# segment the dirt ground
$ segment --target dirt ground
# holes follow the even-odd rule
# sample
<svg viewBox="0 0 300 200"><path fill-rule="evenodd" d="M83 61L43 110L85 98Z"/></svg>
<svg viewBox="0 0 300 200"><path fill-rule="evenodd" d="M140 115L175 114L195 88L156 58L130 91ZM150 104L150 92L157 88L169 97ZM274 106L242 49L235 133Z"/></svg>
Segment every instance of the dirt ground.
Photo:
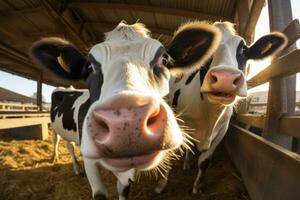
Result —
<svg viewBox="0 0 300 200"><path fill-rule="evenodd" d="M61 141L59 146L60 160L54 164L50 162L52 148L51 137L47 140L43 141L37 140L15 140L7 134L0 132L0 200L42 200L46 199L57 200L87 200L91 199L91 193L86 176L76 176L73 171L71 160L64 141ZM174 162L173 169L171 172L169 182L165 191L160 196L152 196L155 184L155 179L144 176L141 177L138 183L134 183L129 194L129 199L140 200L146 200L150 199L157 200L248 200L250 199L239 176L225 151L223 146L220 146L213 157L211 164L203 178L202 194L191 196L190 194L193 182L197 172L196 167L197 155L192 156L193 165L191 170L185 171L182 170L182 160ZM105 170L100 170L110 195L110 199L117 199L116 185L116 181L115 177ZM79 160L83 171L83 164L81 159ZM79 149L77 147L76 152L79 158Z"/></svg>

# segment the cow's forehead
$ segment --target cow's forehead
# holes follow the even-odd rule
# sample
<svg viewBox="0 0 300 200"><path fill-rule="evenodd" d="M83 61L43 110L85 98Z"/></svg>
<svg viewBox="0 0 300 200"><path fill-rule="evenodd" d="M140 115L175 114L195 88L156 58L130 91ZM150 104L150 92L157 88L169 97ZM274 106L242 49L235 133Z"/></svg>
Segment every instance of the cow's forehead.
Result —
<svg viewBox="0 0 300 200"><path fill-rule="evenodd" d="M121 42L118 40L114 41L114 40L105 41L96 45L92 47L89 53L93 55L96 59L96 60L102 64L104 64L115 59L119 59L123 57L129 57L132 59L141 59L148 63L153 59L157 50L162 46L163 46L158 40L150 38L144 37L145 38L140 38L137 40L124 40Z"/></svg>
<svg viewBox="0 0 300 200"><path fill-rule="evenodd" d="M221 33L221 40L220 44L223 45L229 45L234 47L238 46L241 41L243 41L243 38L236 34L235 27L234 29L234 24L233 24L229 22L218 22L214 24L220 31Z"/></svg>

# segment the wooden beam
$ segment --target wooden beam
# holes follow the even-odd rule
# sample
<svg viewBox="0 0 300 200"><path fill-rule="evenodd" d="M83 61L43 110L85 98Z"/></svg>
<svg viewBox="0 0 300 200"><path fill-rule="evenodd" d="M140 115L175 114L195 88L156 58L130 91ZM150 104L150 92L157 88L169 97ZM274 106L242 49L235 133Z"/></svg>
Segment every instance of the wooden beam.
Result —
<svg viewBox="0 0 300 200"><path fill-rule="evenodd" d="M250 12L250 8L249 1L247 0L240 0L238 1L237 2L237 9L236 9L238 20L237 27L238 25L238 34L242 36L243 36L247 43L248 44L252 43L250 42L252 41L248 39L250 38L245 38L243 34L244 33L246 28L247 20L249 17Z"/></svg>
<svg viewBox="0 0 300 200"><path fill-rule="evenodd" d="M9 73L19 76L29 79L34 80L38 77L38 73L34 71L30 70L27 69L29 68L24 68L24 65L18 63L10 64L5 64L7 63L2 64L2 61L0 65L0 70Z"/></svg>
<svg viewBox="0 0 300 200"><path fill-rule="evenodd" d="M289 41L288 42L287 48L294 44L300 37L300 26L299 21L298 19L294 19L294 20L290 22L286 28L284 29L283 33L287 36Z"/></svg>
<svg viewBox="0 0 300 200"><path fill-rule="evenodd" d="M280 119L279 120L279 131L281 135L292 136L300 139L300 131L299 133L300 127L300 116L285 116ZM245 124L255 127L259 128L264 129L266 118L266 116L264 115L252 114L239 114L237 115L236 116L236 121Z"/></svg>
<svg viewBox="0 0 300 200"><path fill-rule="evenodd" d="M247 81L248 87L248 88L252 88L260 85L270 81L271 79L288 76L300 72L300 61L299 63L300 57L300 49L299 49L292 52L287 55L280 58L276 60L269 66L265 69L260 72L249 80Z"/></svg>
<svg viewBox="0 0 300 200"><path fill-rule="evenodd" d="M34 66L32 62L30 61L28 56L24 53L5 43L1 41L0 42L0 54L6 58L6 59L16 63L18 63L27 67L31 69L31 73L34 74L36 74L36 72L41 73L41 70Z"/></svg>
<svg viewBox="0 0 300 200"><path fill-rule="evenodd" d="M244 32L242 34L243 37L246 38L250 38L251 42L252 42L255 29L256 25L262 9L265 4L265 1L267 0L253 0L252 6L251 6L249 14L247 19L246 24L244 28Z"/></svg>
<svg viewBox="0 0 300 200"><path fill-rule="evenodd" d="M162 7L158 6L145 5L131 4L113 3L91 2L80 1L80 2L76 1L78 2L70 2L69 7L79 8L84 9L88 8L107 9L115 9L120 10L137 11L155 13L163 14L168 15L172 15L190 18L197 19L216 21L233 21L233 19L232 18L220 17L218 16L201 13L196 11L180 9Z"/></svg>
<svg viewBox="0 0 300 200"><path fill-rule="evenodd" d="M40 12L38 13L45 11L45 8L42 6L38 6L36 7L28 8L24 9L20 9L6 10L5 9L4 14L0 15L0 18L5 17L10 17L18 15L22 14L21 15L29 13L31 13Z"/></svg>
<svg viewBox="0 0 300 200"><path fill-rule="evenodd" d="M43 82L42 72L39 76L39 77L37 81L37 85L36 98L36 102L40 112L41 110L42 112L42 107L43 103L42 98L42 80Z"/></svg>
<svg viewBox="0 0 300 200"><path fill-rule="evenodd" d="M30 118L22 118L20 121L20 118L16 118L0 119L0 130L3 129L7 129L21 127L37 125L46 123L50 123L51 122L50 117L32 117Z"/></svg>
<svg viewBox="0 0 300 200"><path fill-rule="evenodd" d="M9 52L11 54L24 60L28 60L28 56L24 53L20 51L19 50L14 48L7 44L2 41L0 41L0 50L2 51Z"/></svg>
<svg viewBox="0 0 300 200"><path fill-rule="evenodd" d="M263 129L264 128L265 120L265 115L249 114L239 114L235 116L237 117L236 118L237 122L239 122L255 127Z"/></svg>
<svg viewBox="0 0 300 200"><path fill-rule="evenodd" d="M117 24L108 23L100 22L89 21L85 21L84 24L86 26L90 26L95 27L93 28L103 31L101 32L105 32L113 30L117 25ZM163 34L169 36L173 36L173 34L175 30L167 29L158 28L154 27L146 27L152 32L158 34Z"/></svg>
<svg viewBox="0 0 300 200"><path fill-rule="evenodd" d="M288 149L292 149L292 142L293 138L280 134L280 124L279 122L282 117L288 115L293 115L295 111L296 92L296 75L289 75L291 76L282 77L270 80L268 95L268 103L266 115L266 121L264 130L262 136L267 139ZM270 27L270 31L281 31L285 29L287 24L293 20L292 15L292 11L291 4L290 0L268 0L269 17ZM288 53L296 49L296 45L292 45L291 47L285 50L285 53ZM290 67L288 62L280 67Z"/></svg>
<svg viewBox="0 0 300 200"><path fill-rule="evenodd" d="M283 117L280 121L280 132L283 134L295 137L296 138L300 139L300 116L286 116L288 117Z"/></svg>
<svg viewBox="0 0 300 200"><path fill-rule="evenodd" d="M80 24L79 25L75 23L74 16L73 17L73 21L74 25L78 25L79 27L79 34L85 36L82 34L84 30L89 36L89 39L88 40L93 44L94 44L98 41L96 41L96 37L92 31L91 31L89 27L85 26L84 25L84 21L82 17L75 8L72 8L68 7L67 10L68 11L73 15L75 15L77 19L78 19Z"/></svg>
<svg viewBox="0 0 300 200"><path fill-rule="evenodd" d="M231 124L226 136L224 138L226 147L232 160L237 168L240 172L244 183L252 200L278 200L282 199L287 200L294 200L299 198L300 194L299 186L300 174L300 155L293 153L258 136L250 132L235 125Z"/></svg>
<svg viewBox="0 0 300 200"><path fill-rule="evenodd" d="M80 35L72 26L59 12L55 10L55 9L48 0L43 0L42 2L44 6L47 10L49 15L53 17L53 18L57 20L68 29L79 42L86 48L89 46L86 42Z"/></svg>
<svg viewBox="0 0 300 200"><path fill-rule="evenodd" d="M26 16L24 12L17 12L20 10L8 1L6 0L3 1L11 8L11 9L15 11L14 15L19 18L20 18L25 21L33 27L35 27L38 31L39 29L39 27L35 24Z"/></svg>

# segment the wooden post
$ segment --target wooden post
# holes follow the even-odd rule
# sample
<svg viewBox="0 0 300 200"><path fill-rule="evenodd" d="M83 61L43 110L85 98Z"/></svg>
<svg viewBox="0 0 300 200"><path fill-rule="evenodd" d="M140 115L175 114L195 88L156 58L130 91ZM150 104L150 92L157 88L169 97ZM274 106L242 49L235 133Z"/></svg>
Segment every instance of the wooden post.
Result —
<svg viewBox="0 0 300 200"><path fill-rule="evenodd" d="M40 74L40 75L37 82L37 90L36 97L38 109L40 111L42 111L42 102L43 104L42 99L42 74Z"/></svg>
<svg viewBox="0 0 300 200"><path fill-rule="evenodd" d="M293 115L295 110L295 102L296 80L296 74L291 76L282 78L277 78L270 81L268 99L267 113L265 127L264 131L262 136L267 139L286 148L291 149L292 147L292 137L286 136L280 133L280 129L279 122L282 117L288 115ZM292 19L292 13L290 0L268 0L269 15L270 27L271 31L283 31L284 29ZM295 45L293 45L283 53L287 53L294 49L295 49ZM288 67L287 65L282 67Z"/></svg>

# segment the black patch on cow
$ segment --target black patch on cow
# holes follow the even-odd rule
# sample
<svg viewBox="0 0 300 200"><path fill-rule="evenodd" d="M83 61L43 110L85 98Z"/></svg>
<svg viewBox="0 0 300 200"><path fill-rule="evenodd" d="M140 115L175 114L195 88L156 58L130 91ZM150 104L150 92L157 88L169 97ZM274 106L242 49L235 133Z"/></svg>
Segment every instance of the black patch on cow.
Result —
<svg viewBox="0 0 300 200"><path fill-rule="evenodd" d="M186 80L185 85L188 85L193 79L198 72L198 70L196 70L196 71L189 75L188 79Z"/></svg>
<svg viewBox="0 0 300 200"><path fill-rule="evenodd" d="M213 58L210 58L200 69L199 71L200 75L200 86L201 86L207 73L210 68L210 66L212 62Z"/></svg>
<svg viewBox="0 0 300 200"><path fill-rule="evenodd" d="M174 94L173 100L172 103L173 106L177 107L178 103L178 101L180 94L180 89L178 89Z"/></svg>
<svg viewBox="0 0 300 200"><path fill-rule="evenodd" d="M107 200L107 197L105 195L101 194L95 194L93 199L96 200Z"/></svg>
<svg viewBox="0 0 300 200"><path fill-rule="evenodd" d="M63 91L57 91L53 93L52 94L51 117L51 121L54 122L56 116L60 117L62 114L62 120L63 128L67 130L70 130L77 131L76 124L74 120L74 109L76 108L72 108L74 104L74 102L84 93L80 91L65 92Z"/></svg>
<svg viewBox="0 0 300 200"><path fill-rule="evenodd" d="M200 81L200 87L202 86L204 79L209 69L212 62L213 58L211 58L205 63L206 64L202 66L199 71ZM202 101L203 99L203 95L200 91L201 99Z"/></svg>
<svg viewBox="0 0 300 200"><path fill-rule="evenodd" d="M81 144L82 130L83 122L85 118L89 108L91 104L90 102L90 98L80 106L78 116L78 121L79 137L79 141Z"/></svg>
<svg viewBox="0 0 300 200"><path fill-rule="evenodd" d="M161 46L161 47L158 48L153 59L151 60L149 64L150 64L151 67L158 63L159 60L162 55L162 54L166 52L165 48Z"/></svg>
<svg viewBox="0 0 300 200"><path fill-rule="evenodd" d="M154 57L150 62L150 66L154 73L156 77L161 78L164 76L165 77L167 77L167 73L166 75L167 69L164 64L168 64L166 63L162 63L162 57L165 57L166 60L168 56L166 53L166 52L165 48L161 46L162 47L159 47Z"/></svg>
<svg viewBox="0 0 300 200"><path fill-rule="evenodd" d="M127 200L130 191L131 185L130 183L129 185L124 187L121 193L121 195L125 197Z"/></svg>
<svg viewBox="0 0 300 200"><path fill-rule="evenodd" d="M93 64L94 68L93 72L91 72L87 79L87 83L90 94L90 104L91 104L96 101L100 98L101 90L103 83L103 76L101 63L98 62L93 56L94 55L89 54L88 57L89 62L90 62Z"/></svg>
<svg viewBox="0 0 300 200"><path fill-rule="evenodd" d="M237 47L236 54L236 59L238 64L238 68L242 71L243 71L246 65L247 59L246 54L245 56L245 51L247 47L246 46L244 41L242 39L241 41Z"/></svg>

